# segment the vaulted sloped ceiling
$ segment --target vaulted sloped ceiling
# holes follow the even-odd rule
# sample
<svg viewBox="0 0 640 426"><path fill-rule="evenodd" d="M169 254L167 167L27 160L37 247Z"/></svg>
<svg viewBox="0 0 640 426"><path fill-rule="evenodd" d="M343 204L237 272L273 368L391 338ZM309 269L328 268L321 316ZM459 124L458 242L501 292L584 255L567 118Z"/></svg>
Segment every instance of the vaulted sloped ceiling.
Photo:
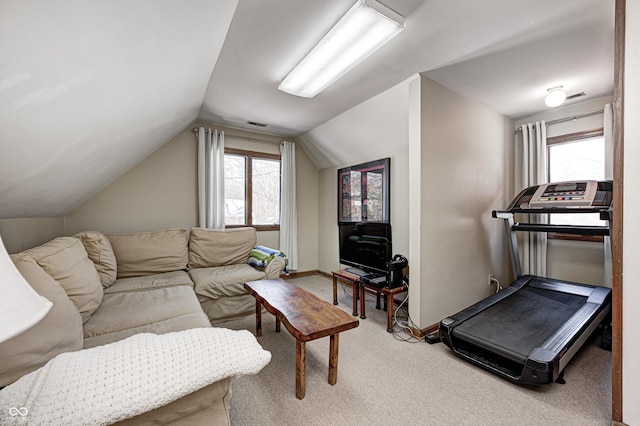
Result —
<svg viewBox="0 0 640 426"><path fill-rule="evenodd" d="M226 126L262 131L298 140L319 169L365 158L383 149L402 149L406 144L407 80L421 74L510 118L544 111L543 97L547 88L563 83L571 94L584 91L583 101L613 93L613 0L379 0L406 18L404 31L313 99L299 98L277 90L277 84L351 6L354 0L0 0L0 218L59 216L70 212L198 119ZM266 123L266 128L254 128L248 121Z"/></svg>
<svg viewBox="0 0 640 426"><path fill-rule="evenodd" d="M0 5L0 218L55 216L68 212L176 135L197 118L204 94L236 7L238 0L182 0L36 1L1 1Z"/></svg>

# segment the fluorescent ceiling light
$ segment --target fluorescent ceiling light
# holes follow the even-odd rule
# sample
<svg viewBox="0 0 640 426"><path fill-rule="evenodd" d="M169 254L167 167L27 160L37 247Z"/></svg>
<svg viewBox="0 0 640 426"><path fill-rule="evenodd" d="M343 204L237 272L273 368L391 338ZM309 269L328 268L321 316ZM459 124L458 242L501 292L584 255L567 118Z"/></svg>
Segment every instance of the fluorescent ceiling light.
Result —
<svg viewBox="0 0 640 426"><path fill-rule="evenodd" d="M545 99L545 104L549 107L556 107L564 103L566 99L566 94L563 89L563 86L560 86L548 89L548 93Z"/></svg>
<svg viewBox="0 0 640 426"><path fill-rule="evenodd" d="M311 98L323 90L387 42L404 29L404 18L375 0L359 0L288 75L278 86L279 90L298 96Z"/></svg>

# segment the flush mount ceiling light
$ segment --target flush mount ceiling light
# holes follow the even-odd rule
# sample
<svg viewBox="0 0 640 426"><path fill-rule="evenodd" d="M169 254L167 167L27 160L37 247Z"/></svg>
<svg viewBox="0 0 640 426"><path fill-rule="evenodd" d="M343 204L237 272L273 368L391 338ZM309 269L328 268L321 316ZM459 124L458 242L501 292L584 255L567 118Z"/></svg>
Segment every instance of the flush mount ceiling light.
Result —
<svg viewBox="0 0 640 426"><path fill-rule="evenodd" d="M548 89L547 94L545 98L545 104L549 107L556 107L562 104L566 99L566 94L563 89L563 86L559 86Z"/></svg>
<svg viewBox="0 0 640 426"><path fill-rule="evenodd" d="M279 90L301 97L311 98L323 90L395 36L404 29L404 18L375 0L359 0L302 60L278 86Z"/></svg>

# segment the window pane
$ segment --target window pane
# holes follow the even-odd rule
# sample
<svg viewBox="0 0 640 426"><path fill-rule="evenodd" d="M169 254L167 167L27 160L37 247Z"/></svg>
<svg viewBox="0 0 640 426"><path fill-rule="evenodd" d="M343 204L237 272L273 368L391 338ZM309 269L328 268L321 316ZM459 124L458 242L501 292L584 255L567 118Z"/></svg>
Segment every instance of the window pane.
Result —
<svg viewBox="0 0 640 426"><path fill-rule="evenodd" d="M348 180L349 186L346 190L346 194L349 194L348 199L346 196L343 202L344 202L343 209L343 216L349 218L353 221L361 221L362 217L361 198L362 200L361 187L361 173L357 171L351 171Z"/></svg>
<svg viewBox="0 0 640 426"><path fill-rule="evenodd" d="M224 162L225 176L225 225L245 225L246 197L245 185L246 167L246 158L241 156L225 154Z"/></svg>
<svg viewBox="0 0 640 426"><path fill-rule="evenodd" d="M550 182L556 182L586 179L599 180L604 180L604 137L586 139L559 144L549 145L549 174ZM588 214L561 214L557 215L550 215L550 222L556 224L591 225L603 226L604 222L599 220L598 215Z"/></svg>
<svg viewBox="0 0 640 426"><path fill-rule="evenodd" d="M383 187L383 177L382 173L374 172L366 172L366 183L366 195L366 205L367 221L383 221L383 195L382 191Z"/></svg>
<svg viewBox="0 0 640 426"><path fill-rule="evenodd" d="M252 161L252 225L279 225L280 189L280 162L276 160L259 159L255 158Z"/></svg>
<svg viewBox="0 0 640 426"><path fill-rule="evenodd" d="M589 179L600 180L604 179L604 139L601 137L560 144L549 146L549 167L550 181L554 182L584 179Z"/></svg>

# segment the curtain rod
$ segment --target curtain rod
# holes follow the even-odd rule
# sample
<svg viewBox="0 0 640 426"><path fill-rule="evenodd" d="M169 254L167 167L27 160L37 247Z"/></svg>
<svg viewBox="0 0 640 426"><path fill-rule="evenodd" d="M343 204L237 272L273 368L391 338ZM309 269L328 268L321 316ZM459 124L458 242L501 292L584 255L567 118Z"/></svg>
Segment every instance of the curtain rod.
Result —
<svg viewBox="0 0 640 426"><path fill-rule="evenodd" d="M549 121L545 124L550 125L573 120L590 116L600 114L604 112L604 108L597 110L588 112L558 119Z"/></svg>
<svg viewBox="0 0 640 426"><path fill-rule="evenodd" d="M270 140L257 138L253 138L244 136L236 135L225 135L226 137L240 139L247 140L247 141L271 143L273 144L278 143L282 143ZM194 133L198 133L199 129L198 127L194 127L193 129ZM209 129L205 129L205 133L209 133Z"/></svg>
<svg viewBox="0 0 640 426"><path fill-rule="evenodd" d="M587 112L566 117L554 120L551 120L545 123L547 126L560 123L574 120L594 115L600 114L604 112L604 108L598 110ZM515 132L519 132L523 131L521 125Z"/></svg>

